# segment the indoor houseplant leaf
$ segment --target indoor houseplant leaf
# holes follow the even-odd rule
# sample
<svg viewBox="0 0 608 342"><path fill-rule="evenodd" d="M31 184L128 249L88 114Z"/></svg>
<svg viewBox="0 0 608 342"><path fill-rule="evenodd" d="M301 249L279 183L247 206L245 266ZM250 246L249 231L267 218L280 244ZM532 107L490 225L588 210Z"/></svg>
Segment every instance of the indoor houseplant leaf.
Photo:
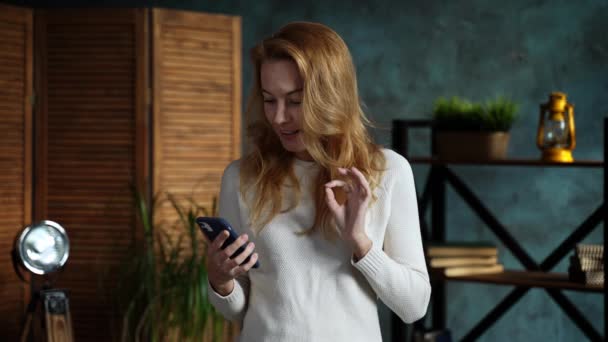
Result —
<svg viewBox="0 0 608 342"><path fill-rule="evenodd" d="M207 297L207 271L205 267L205 255L199 230L195 220L197 216L215 214L215 199L210 210L200 206L190 199L180 201L170 194L165 194L162 199L154 198L152 208L163 201L169 202L179 218L171 227L171 235L155 221L142 195L135 194L138 213L144 232L144 241L129 257L120 276L120 286L118 292L120 312L122 316L122 341L216 341L222 340L226 322L214 309Z"/></svg>

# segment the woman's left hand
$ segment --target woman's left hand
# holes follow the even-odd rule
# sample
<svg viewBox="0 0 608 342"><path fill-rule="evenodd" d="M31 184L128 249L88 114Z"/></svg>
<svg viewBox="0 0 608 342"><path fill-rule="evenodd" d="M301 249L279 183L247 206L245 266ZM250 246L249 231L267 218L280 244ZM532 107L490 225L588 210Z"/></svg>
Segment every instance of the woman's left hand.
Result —
<svg viewBox="0 0 608 342"><path fill-rule="evenodd" d="M342 180L333 180L325 184L326 197L326 201L335 218L336 223L341 231L342 239L349 243L353 249L354 253L357 258L361 258L369 251L372 243L365 231L365 219L368 207L371 200L371 191L368 182L360 171L354 167L349 169L338 168L339 173L349 178L351 182L346 182ZM342 188L346 196L346 201L342 204L338 203L333 192L332 188Z"/></svg>

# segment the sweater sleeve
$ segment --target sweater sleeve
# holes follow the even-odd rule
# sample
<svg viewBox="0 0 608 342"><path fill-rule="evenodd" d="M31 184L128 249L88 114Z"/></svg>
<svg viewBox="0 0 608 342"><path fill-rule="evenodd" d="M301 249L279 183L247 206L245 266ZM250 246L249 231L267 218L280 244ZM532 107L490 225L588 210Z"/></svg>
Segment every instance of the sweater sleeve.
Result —
<svg viewBox="0 0 608 342"><path fill-rule="evenodd" d="M390 206L388 222L384 242L384 250L379 246L374 244L369 252L357 262L353 264L366 278L379 298L406 323L411 323L421 318L425 315L430 298L431 288L425 261L420 230L416 193L412 170L407 160L394 152L390 151L387 155L387 162L388 168L385 172L386 184L390 187L387 191L386 205Z"/></svg>
<svg viewBox="0 0 608 342"><path fill-rule="evenodd" d="M219 201L219 216L225 219L229 222L236 232L240 234L242 231L239 207L239 172L238 161L231 163L225 170L222 178ZM249 276L246 274L236 278L233 291L227 296L219 295L208 282L208 296L211 303L226 319L234 321L242 321L247 308L249 289Z"/></svg>

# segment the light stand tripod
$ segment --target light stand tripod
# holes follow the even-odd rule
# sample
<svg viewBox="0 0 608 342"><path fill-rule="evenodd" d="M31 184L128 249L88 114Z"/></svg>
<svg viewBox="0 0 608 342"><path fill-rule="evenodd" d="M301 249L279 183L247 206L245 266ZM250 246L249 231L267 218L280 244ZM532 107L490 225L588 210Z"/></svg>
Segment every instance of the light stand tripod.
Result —
<svg viewBox="0 0 608 342"><path fill-rule="evenodd" d="M15 240L15 246L12 252L12 259L15 272L24 282L28 282L21 272L22 268L27 268L34 278L35 274L43 276L44 281L41 289L34 291L27 307L25 319L21 334L20 342L26 342L31 329L33 318L37 312L38 303L40 302L44 316L43 325L46 335L46 342L73 342L72 323L67 292L65 290L52 288L52 275L57 275L67 260L69 253L69 241L64 229L58 224L52 221L45 220L35 225L26 227L23 231Z"/></svg>

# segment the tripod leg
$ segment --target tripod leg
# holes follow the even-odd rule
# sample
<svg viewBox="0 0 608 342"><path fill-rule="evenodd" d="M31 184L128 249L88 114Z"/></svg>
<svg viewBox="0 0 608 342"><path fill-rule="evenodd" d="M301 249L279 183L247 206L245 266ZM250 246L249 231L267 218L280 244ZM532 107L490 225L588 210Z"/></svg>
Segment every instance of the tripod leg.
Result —
<svg viewBox="0 0 608 342"><path fill-rule="evenodd" d="M25 321L22 329L20 342L26 342L27 340L28 335L30 331L32 319L35 311L36 310L37 302L39 301L40 297L39 293L35 293L30 300L30 301L27 308Z"/></svg>
<svg viewBox="0 0 608 342"><path fill-rule="evenodd" d="M33 314L28 312L26 318L22 331L21 336L20 342L25 342L27 341L27 337L29 333L30 328Z"/></svg>

